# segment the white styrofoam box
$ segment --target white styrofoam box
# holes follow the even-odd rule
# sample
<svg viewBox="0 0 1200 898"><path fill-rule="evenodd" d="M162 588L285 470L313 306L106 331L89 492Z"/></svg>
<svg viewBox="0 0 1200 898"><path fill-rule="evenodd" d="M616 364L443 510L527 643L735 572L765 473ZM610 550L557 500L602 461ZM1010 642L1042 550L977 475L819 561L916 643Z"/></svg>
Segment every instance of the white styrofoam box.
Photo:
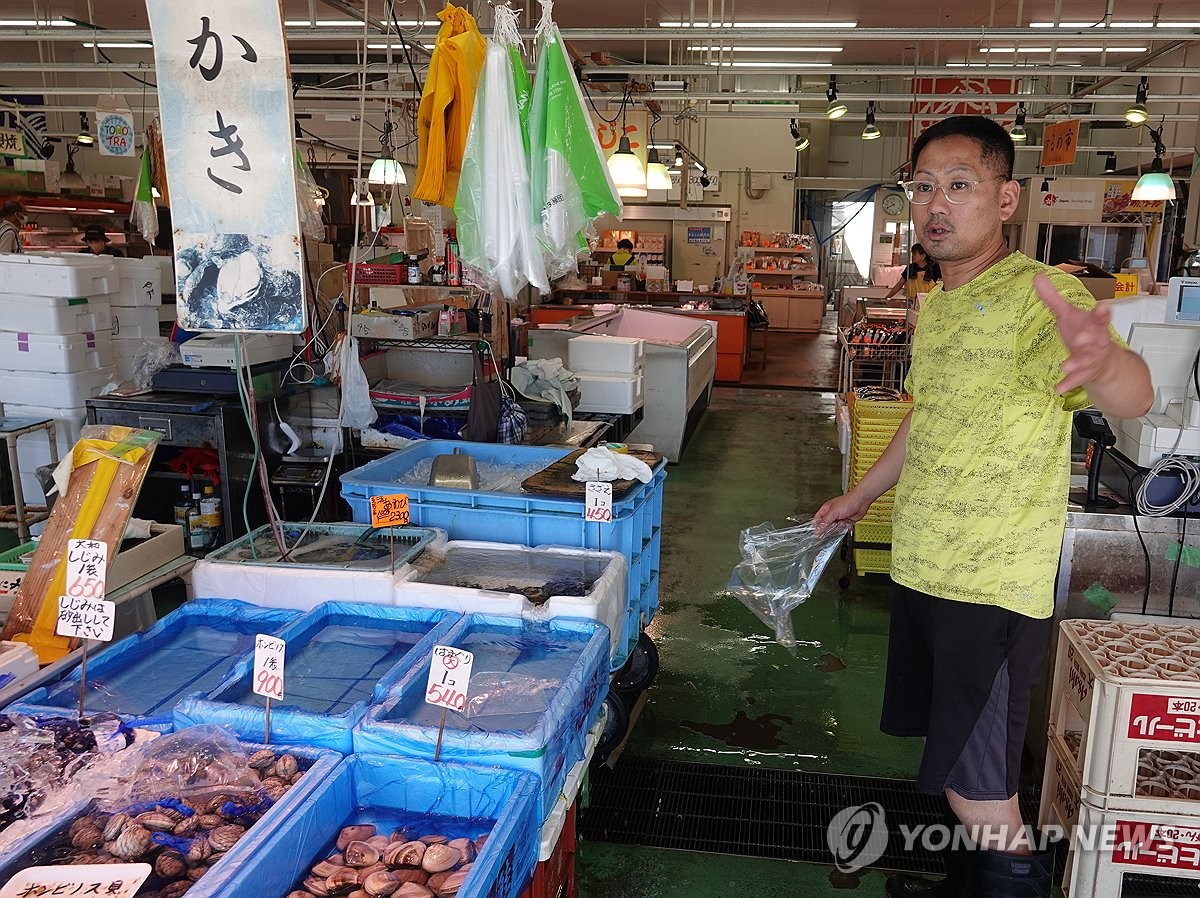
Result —
<svg viewBox="0 0 1200 898"><path fill-rule="evenodd" d="M613 657L623 649L623 620L626 613L628 565L622 553L555 547L532 548L516 545L479 541L453 540L440 545L432 546L396 580L394 604L398 606L436 608L465 613L478 612L518 617L538 621L562 617L584 618L600 622L609 627ZM426 559L451 552L470 552L485 556L518 558L522 555L541 555L571 559L595 559L605 565L587 596L553 596L541 604L535 604L523 593L455 586L421 581L421 570ZM486 570L481 570L480 577L486 576Z"/></svg>
<svg viewBox="0 0 1200 898"><path fill-rule="evenodd" d="M17 370L72 373L113 365L113 356L110 334L106 331L75 334L44 334L3 330L0 334L0 357L5 365Z"/></svg>
<svg viewBox="0 0 1200 898"><path fill-rule="evenodd" d="M174 264L174 258L172 254L147 256L141 261L149 263L152 259L159 267L159 276L160 290L163 295L175 296L177 291Z"/></svg>
<svg viewBox="0 0 1200 898"><path fill-rule="evenodd" d="M1079 830L1071 844L1062 885L1063 893L1068 898L1117 898L1122 894L1123 878L1127 873L1200 879L1200 818L1187 816L1146 812L1108 811L1094 808L1085 800L1080 805Z"/></svg>
<svg viewBox="0 0 1200 898"><path fill-rule="evenodd" d="M35 473L37 468L52 463L49 443L44 434L34 434L29 436L22 437L17 444L18 463L23 477L26 472ZM63 453L59 453L60 460Z"/></svg>
<svg viewBox="0 0 1200 898"><path fill-rule="evenodd" d="M584 372L606 374L636 374L641 371L644 360L644 340L639 338L597 335L581 335L570 339L567 344L568 358L567 367L574 373Z"/></svg>
<svg viewBox="0 0 1200 898"><path fill-rule="evenodd" d="M113 306L112 311L112 337L125 340L158 338L160 334L158 311L156 307L139 307Z"/></svg>
<svg viewBox="0 0 1200 898"><path fill-rule="evenodd" d="M577 411L624 414L633 412L644 405L643 378L641 374L626 376L585 374L578 375L580 396L580 401L577 406Z"/></svg>
<svg viewBox="0 0 1200 898"><path fill-rule="evenodd" d="M343 429L339 424L337 418L314 417L309 419L290 419L289 421L305 444L317 446L321 454L340 453L343 447Z"/></svg>
<svg viewBox="0 0 1200 898"><path fill-rule="evenodd" d="M39 668L38 657L31 647L24 643L5 641L0 641L0 688L37 672Z"/></svg>
<svg viewBox="0 0 1200 898"><path fill-rule="evenodd" d="M0 281L6 293L65 298L95 297L118 291L120 277L117 272L114 257L75 253L57 253L53 254L16 254L0 256Z"/></svg>
<svg viewBox="0 0 1200 898"><path fill-rule="evenodd" d="M14 331L49 334L86 333L112 332L111 308L107 300L91 298L61 298L19 295L10 293L0 293L0 320L5 327Z"/></svg>
<svg viewBox="0 0 1200 898"><path fill-rule="evenodd" d="M87 399L97 396L107 385L116 381L116 372L114 367L105 367L89 371L69 373L28 372L12 370L0 370L0 403L27 403L40 406L76 407L85 405Z"/></svg>
<svg viewBox="0 0 1200 898"><path fill-rule="evenodd" d="M60 453L60 457L70 451L80 437L81 428L86 422L86 406L59 408L44 406L27 405L16 403L5 403L4 409L6 414L13 417L46 418L54 418L56 438ZM18 446L27 440L48 442L34 434L19 439Z"/></svg>
<svg viewBox="0 0 1200 898"><path fill-rule="evenodd" d="M46 505L46 498L39 481L33 469L21 465L20 477L25 505Z"/></svg>
<svg viewBox="0 0 1200 898"><path fill-rule="evenodd" d="M162 268L153 256L145 259L119 258L115 259L120 280L120 289L109 298L113 307L158 307L162 301Z"/></svg>
<svg viewBox="0 0 1200 898"><path fill-rule="evenodd" d="M1064 620L1061 625L1051 697L1050 726L1065 742L1079 740L1074 759L1086 795L1099 796L1108 807L1127 805L1136 797L1139 757L1143 751L1200 752L1200 628L1183 625L1154 625L1098 620Z"/></svg>
<svg viewBox="0 0 1200 898"><path fill-rule="evenodd" d="M1048 740L1038 819L1038 825L1043 829L1051 825L1059 827L1064 832L1069 832L1077 822L1082 793L1082 788L1072 754L1055 732L1051 729Z"/></svg>
<svg viewBox="0 0 1200 898"><path fill-rule="evenodd" d="M540 833L539 863L548 861L553 854L565 826L566 816L574 804L582 786L584 776L587 772L599 741L602 730L601 721L597 721L585 736L583 755L569 770L559 795L551 811L547 814Z"/></svg>

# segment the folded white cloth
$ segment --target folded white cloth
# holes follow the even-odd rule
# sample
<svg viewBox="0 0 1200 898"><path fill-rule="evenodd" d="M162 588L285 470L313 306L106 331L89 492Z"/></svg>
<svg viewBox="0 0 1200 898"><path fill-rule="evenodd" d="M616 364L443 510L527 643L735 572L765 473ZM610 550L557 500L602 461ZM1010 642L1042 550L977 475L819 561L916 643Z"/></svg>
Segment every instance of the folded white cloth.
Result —
<svg viewBox="0 0 1200 898"><path fill-rule="evenodd" d="M561 360L556 358L551 360L533 360L516 365L511 369L509 379L514 388L520 393L530 399L547 401L554 403L566 417L569 426L573 419L573 407L567 395L568 389L573 389L577 382L573 375L562 366ZM564 374L575 384L569 387L562 378Z"/></svg>
<svg viewBox="0 0 1200 898"><path fill-rule="evenodd" d="M586 451L576 462L577 472L571 476L573 480L582 482L591 481L608 481L634 479L644 483L649 483L653 476L653 471L649 466L634 456L615 452L605 447L596 447Z"/></svg>

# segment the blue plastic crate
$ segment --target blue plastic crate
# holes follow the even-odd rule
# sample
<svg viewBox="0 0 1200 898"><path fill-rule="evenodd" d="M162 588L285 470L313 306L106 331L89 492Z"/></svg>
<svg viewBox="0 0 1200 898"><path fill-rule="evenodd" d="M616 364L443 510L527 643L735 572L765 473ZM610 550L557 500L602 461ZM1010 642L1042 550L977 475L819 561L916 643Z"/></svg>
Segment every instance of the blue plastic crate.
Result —
<svg viewBox="0 0 1200 898"><path fill-rule="evenodd" d="M277 635L286 642L284 700L272 704L270 736L273 743L317 746L348 754L352 749L351 729L361 719L370 704L382 701L390 688L422 657L428 658L434 644L444 640L462 617L439 609L399 608L357 603L327 602L298 618ZM261 738L266 729L265 698L252 692L253 654L241 658L221 683L206 694L190 696L175 707L174 722L176 729L201 723L218 724L245 738Z"/></svg>
<svg viewBox="0 0 1200 898"><path fill-rule="evenodd" d="M248 755L261 748L269 747L280 753L287 751L308 766L303 777L248 830L246 834L189 889L187 894L196 898L222 898L230 894L228 883L237 875L259 867L255 845L289 825L289 821L311 803L311 798L342 765L343 757L333 752L297 747L282 748L247 742L241 744ZM0 881L6 882L20 870L32 865L31 855L64 831L74 819L93 808L92 800L85 799L66 807L47 818L44 824L17 841L0 856Z"/></svg>
<svg viewBox="0 0 1200 898"><path fill-rule="evenodd" d="M245 837L255 860L226 882L222 898L275 898L297 888L312 865L332 854L337 834L345 825L371 823L385 833L402 826L414 826L452 838L488 835L457 898L517 898L531 877L539 850L539 829L533 817L538 787L536 777L509 770L442 761L436 764L409 758L355 754L346 758L320 785L281 827Z"/></svg>
<svg viewBox="0 0 1200 898"><path fill-rule="evenodd" d="M186 603L142 633L129 636L88 659L84 713L108 711L131 725L170 731L174 705L187 696L209 691L222 681L239 658L252 651L256 633L276 634L301 613L284 609L266 609L233 600L198 600ZM77 668L53 685L37 688L4 710L29 715L58 715L78 707L81 669Z"/></svg>
<svg viewBox="0 0 1200 898"><path fill-rule="evenodd" d="M598 717L609 685L609 635L606 627L592 621L564 618L535 623L493 615L470 614L448 635L446 643L475 653L468 701L490 694L490 705L468 706L467 712L448 711L441 739L440 758L528 771L538 775L542 788L537 821L538 827L554 805L570 767L583 756L586 733ZM354 733L354 751L433 759L438 741L440 709L423 702L431 662L427 659L412 668L380 704L372 707ZM503 687L518 685L525 690L501 699L498 694Z"/></svg>
<svg viewBox="0 0 1200 898"><path fill-rule="evenodd" d="M666 473L665 459L654 470L654 478L622 499L613 502L613 522L602 526L583 520L582 500L533 495L402 484L397 481L420 461L458 450L482 463L517 465L544 463L547 467L573 450L451 441L428 441L391 453L341 476L341 494L350 506L354 522L365 523L370 521L369 501L371 496L404 493L409 496L411 525L444 529L451 539L475 539L533 546L551 545L619 551L630 561L629 599L631 607L640 602L630 620L648 624L658 606L656 576L659 569L658 543L654 539L661 527L663 490ZM634 560L645 549L652 550L635 570ZM625 635L628 646L636 643L639 631Z"/></svg>

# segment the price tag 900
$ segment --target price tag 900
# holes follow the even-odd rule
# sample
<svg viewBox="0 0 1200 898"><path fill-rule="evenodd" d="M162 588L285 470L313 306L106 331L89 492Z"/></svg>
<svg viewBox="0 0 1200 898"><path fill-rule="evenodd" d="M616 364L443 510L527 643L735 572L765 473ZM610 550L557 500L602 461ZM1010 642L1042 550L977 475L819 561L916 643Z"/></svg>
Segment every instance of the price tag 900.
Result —
<svg viewBox="0 0 1200 898"><path fill-rule="evenodd" d="M611 523L613 519L612 498L612 486L610 482L590 481L585 484L585 509L584 514L586 520L602 523Z"/></svg>
<svg viewBox="0 0 1200 898"><path fill-rule="evenodd" d="M459 711L464 711L473 662L473 653L452 646L434 646L425 699L427 703Z"/></svg>
<svg viewBox="0 0 1200 898"><path fill-rule="evenodd" d="M282 700L284 696L284 666L286 647L285 641L265 634L256 635L253 674L253 693L275 700Z"/></svg>

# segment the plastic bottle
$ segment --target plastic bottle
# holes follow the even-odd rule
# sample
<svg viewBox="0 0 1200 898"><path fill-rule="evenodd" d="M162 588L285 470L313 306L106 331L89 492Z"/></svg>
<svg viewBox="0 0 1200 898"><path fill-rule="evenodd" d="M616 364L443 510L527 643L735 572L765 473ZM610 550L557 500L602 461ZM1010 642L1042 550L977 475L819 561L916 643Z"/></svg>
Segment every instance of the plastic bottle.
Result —
<svg viewBox="0 0 1200 898"><path fill-rule="evenodd" d="M420 268L419 261L416 255L410 255L407 259L407 280L409 285L420 285L422 282L422 273Z"/></svg>
<svg viewBox="0 0 1200 898"><path fill-rule="evenodd" d="M222 506L221 499L216 495L213 485L205 485L200 504L200 508L203 525L208 530L206 546L215 547L220 543L223 526Z"/></svg>
<svg viewBox="0 0 1200 898"><path fill-rule="evenodd" d="M187 537L187 533L188 515L191 507L189 486L185 483L180 485L180 495L174 505L174 522L184 528L185 542Z"/></svg>
<svg viewBox="0 0 1200 898"><path fill-rule="evenodd" d="M440 257L435 257L435 261L429 272L429 279L431 284L435 286L444 286L447 282L447 270L442 258Z"/></svg>
<svg viewBox="0 0 1200 898"><path fill-rule="evenodd" d="M443 306L443 310L439 313L438 324L438 336L449 336L452 332L452 314L449 306Z"/></svg>
<svg viewBox="0 0 1200 898"><path fill-rule="evenodd" d="M187 537L189 550L193 552L203 551L207 545L208 534L201 511L200 502L201 494L197 491L192 491L187 521L188 525L188 532Z"/></svg>

